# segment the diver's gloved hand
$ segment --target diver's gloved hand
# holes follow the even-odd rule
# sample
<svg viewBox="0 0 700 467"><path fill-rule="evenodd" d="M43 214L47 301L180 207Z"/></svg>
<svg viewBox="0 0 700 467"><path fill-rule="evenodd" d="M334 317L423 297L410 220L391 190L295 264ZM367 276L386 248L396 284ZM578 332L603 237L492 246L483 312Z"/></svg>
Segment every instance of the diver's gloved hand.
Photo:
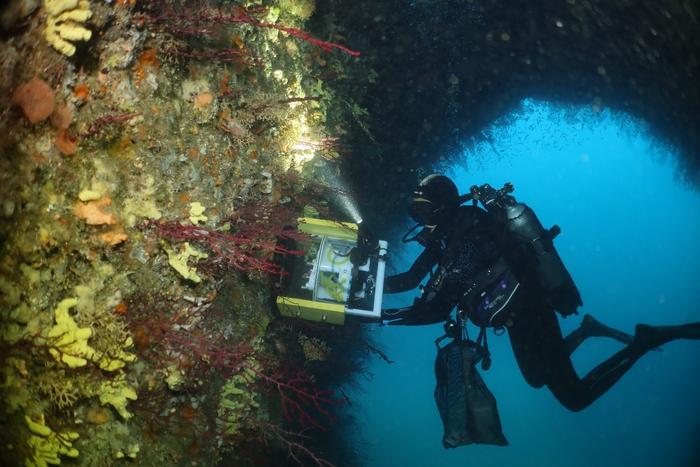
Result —
<svg viewBox="0 0 700 467"><path fill-rule="evenodd" d="M414 307L409 307L393 309L388 309L382 310L382 320L385 324L392 325L421 325L432 324L444 321L445 316L427 312L423 307Z"/></svg>
<svg viewBox="0 0 700 467"><path fill-rule="evenodd" d="M407 309L405 308L399 308L397 309L382 309L381 314L381 318L384 323L390 325L394 324L398 324L403 318Z"/></svg>
<svg viewBox="0 0 700 467"><path fill-rule="evenodd" d="M351 249L350 256L351 263L357 266L361 266L367 262L371 254L374 254L378 249L378 242L376 238L363 222L359 224L356 246Z"/></svg>

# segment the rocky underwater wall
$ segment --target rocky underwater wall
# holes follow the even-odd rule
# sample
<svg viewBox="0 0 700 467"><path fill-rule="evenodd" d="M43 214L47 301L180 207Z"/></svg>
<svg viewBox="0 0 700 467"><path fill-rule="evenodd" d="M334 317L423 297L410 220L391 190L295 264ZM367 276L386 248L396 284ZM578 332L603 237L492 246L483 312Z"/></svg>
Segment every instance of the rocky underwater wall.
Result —
<svg viewBox="0 0 700 467"><path fill-rule="evenodd" d="M0 248L0 432L2 465L218 465L333 465L333 453L315 435L334 426L345 399L338 386L358 371L370 346L357 325L340 328L280 319L273 308L272 290L279 268L272 256L285 254L276 241L303 215L334 217L325 200L331 188L315 174L320 167L333 172L343 152L342 137L356 121L341 109L354 106L352 98L328 87L326 79L345 80L359 53L343 45L331 22L325 25L323 41L303 29L314 10L314 0L179 1L133 0L13 0L0 7L2 38L0 45Z"/></svg>
<svg viewBox="0 0 700 467"><path fill-rule="evenodd" d="M286 254L277 241L300 216L341 217L327 202L340 191L328 181L340 176L349 181L366 222L376 231L390 232L404 221L405 198L422 176L449 163L473 142L489 138L482 130L527 97L622 110L647 122L659 137L677 146L687 181L698 181L700 13L696 2L671 0L568 0L564 1L444 0L323 1L303 0L9 0L0 7L0 303L0 464L44 465L58 462L82 465L358 465L337 431L347 402L340 386L359 373L368 353L383 356L358 325L335 327L279 318L271 300L279 267L273 257Z"/></svg>

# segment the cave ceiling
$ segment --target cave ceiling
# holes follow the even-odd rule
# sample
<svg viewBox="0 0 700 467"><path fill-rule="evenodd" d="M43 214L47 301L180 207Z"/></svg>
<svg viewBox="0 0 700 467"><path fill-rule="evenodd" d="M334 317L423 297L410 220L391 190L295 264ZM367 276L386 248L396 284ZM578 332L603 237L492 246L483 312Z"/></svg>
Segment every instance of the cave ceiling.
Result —
<svg viewBox="0 0 700 467"><path fill-rule="evenodd" d="M523 98L532 97L566 105L581 105L623 111L648 123L653 136L678 148L684 178L695 185L700 179L700 88L698 84L700 43L700 2L675 0L553 0L538 1L502 0L380 1L368 0L355 2L337 1L319 2L318 21L331 14L339 27L336 34L363 52L359 68L370 67L377 76L370 80L359 76L343 85L368 112L368 131L356 130L349 135L353 149L343 166L358 194L359 201L371 219L400 220L406 196L423 174L455 160L467 144L480 138L485 127L516 108Z"/></svg>

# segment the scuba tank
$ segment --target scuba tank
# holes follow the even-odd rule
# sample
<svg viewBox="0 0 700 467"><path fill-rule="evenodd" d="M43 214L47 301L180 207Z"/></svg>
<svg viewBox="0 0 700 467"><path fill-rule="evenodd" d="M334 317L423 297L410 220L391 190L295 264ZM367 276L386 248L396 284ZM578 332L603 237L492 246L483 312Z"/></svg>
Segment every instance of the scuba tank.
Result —
<svg viewBox="0 0 700 467"><path fill-rule="evenodd" d="M480 201L507 229L510 242L516 245L518 249L523 250L527 259L526 270L534 272L537 283L543 290L547 303L564 316L577 313L576 308L583 305L580 294L573 280L554 247L553 240L562 230L556 225L549 229L544 228L532 209L525 204L517 201L510 194L514 189L512 184L506 183L502 189L496 190L487 184L478 187L473 185L470 190L471 199Z"/></svg>

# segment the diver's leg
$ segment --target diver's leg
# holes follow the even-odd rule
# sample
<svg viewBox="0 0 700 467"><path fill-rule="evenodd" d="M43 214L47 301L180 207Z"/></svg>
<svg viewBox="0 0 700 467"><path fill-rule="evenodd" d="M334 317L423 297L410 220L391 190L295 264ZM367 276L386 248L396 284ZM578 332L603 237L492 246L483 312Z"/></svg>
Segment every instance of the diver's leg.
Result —
<svg viewBox="0 0 700 467"><path fill-rule="evenodd" d="M560 354L550 354L550 360L549 365L551 369L546 384L557 400L568 409L574 411L580 411L587 407L616 383L647 351L636 345L630 344L593 369L582 379L580 379L563 347Z"/></svg>
<svg viewBox="0 0 700 467"><path fill-rule="evenodd" d="M659 326L637 325L635 335L629 344L593 369L583 378L579 377L570 359L570 349L562 335L557 316L554 311L544 306L535 299L530 299L519 303L513 312L509 313L509 324L507 328L516 359L523 375L530 385L536 387L547 385L559 402L572 411L578 411L584 409L609 389L647 352L663 344L676 339L700 339L700 323L696 323L677 326Z"/></svg>
<svg viewBox="0 0 700 467"><path fill-rule="evenodd" d="M590 372L584 379L580 379L571 361L569 350L562 335L557 316L553 310L535 304L526 308L528 312L518 314L513 320L513 324L508 330L516 357L527 380L531 383L526 370L538 376L538 383L544 383L562 405L573 411L579 411L586 407L613 385L646 351L641 346L630 344ZM530 342L530 358L528 362L530 368L521 364L519 355L522 351L522 345L516 346L524 341ZM535 358L539 361L531 361ZM539 384L535 387L543 386Z"/></svg>
<svg viewBox="0 0 700 467"><path fill-rule="evenodd" d="M576 374L563 342L558 340L556 335L547 336L545 342L549 350L547 354L548 361L547 365L550 369L546 383L556 398L566 407L573 411L578 411L584 409L614 385L633 365L639 359L650 350L676 339L700 339L700 322L676 326L659 326L637 325L633 341L628 345L597 366L581 379Z"/></svg>
<svg viewBox="0 0 700 467"><path fill-rule="evenodd" d="M564 338L564 342L568 356L571 355L581 344L585 340L590 337L608 337L616 340L624 344L628 344L632 342L634 336L615 329L605 325L596 320L593 316L586 314L583 318L580 326Z"/></svg>
<svg viewBox="0 0 700 467"><path fill-rule="evenodd" d="M543 353L542 346L543 336L558 331L561 339L561 333L558 326L558 322L555 317L554 323L555 329L551 329L552 323L543 321L538 311L532 312L524 308L510 314L507 327L508 334L515 357L522 374L528 384L536 388L542 387L546 382L548 369L546 365L547 360ZM544 313L554 313L545 309Z"/></svg>

